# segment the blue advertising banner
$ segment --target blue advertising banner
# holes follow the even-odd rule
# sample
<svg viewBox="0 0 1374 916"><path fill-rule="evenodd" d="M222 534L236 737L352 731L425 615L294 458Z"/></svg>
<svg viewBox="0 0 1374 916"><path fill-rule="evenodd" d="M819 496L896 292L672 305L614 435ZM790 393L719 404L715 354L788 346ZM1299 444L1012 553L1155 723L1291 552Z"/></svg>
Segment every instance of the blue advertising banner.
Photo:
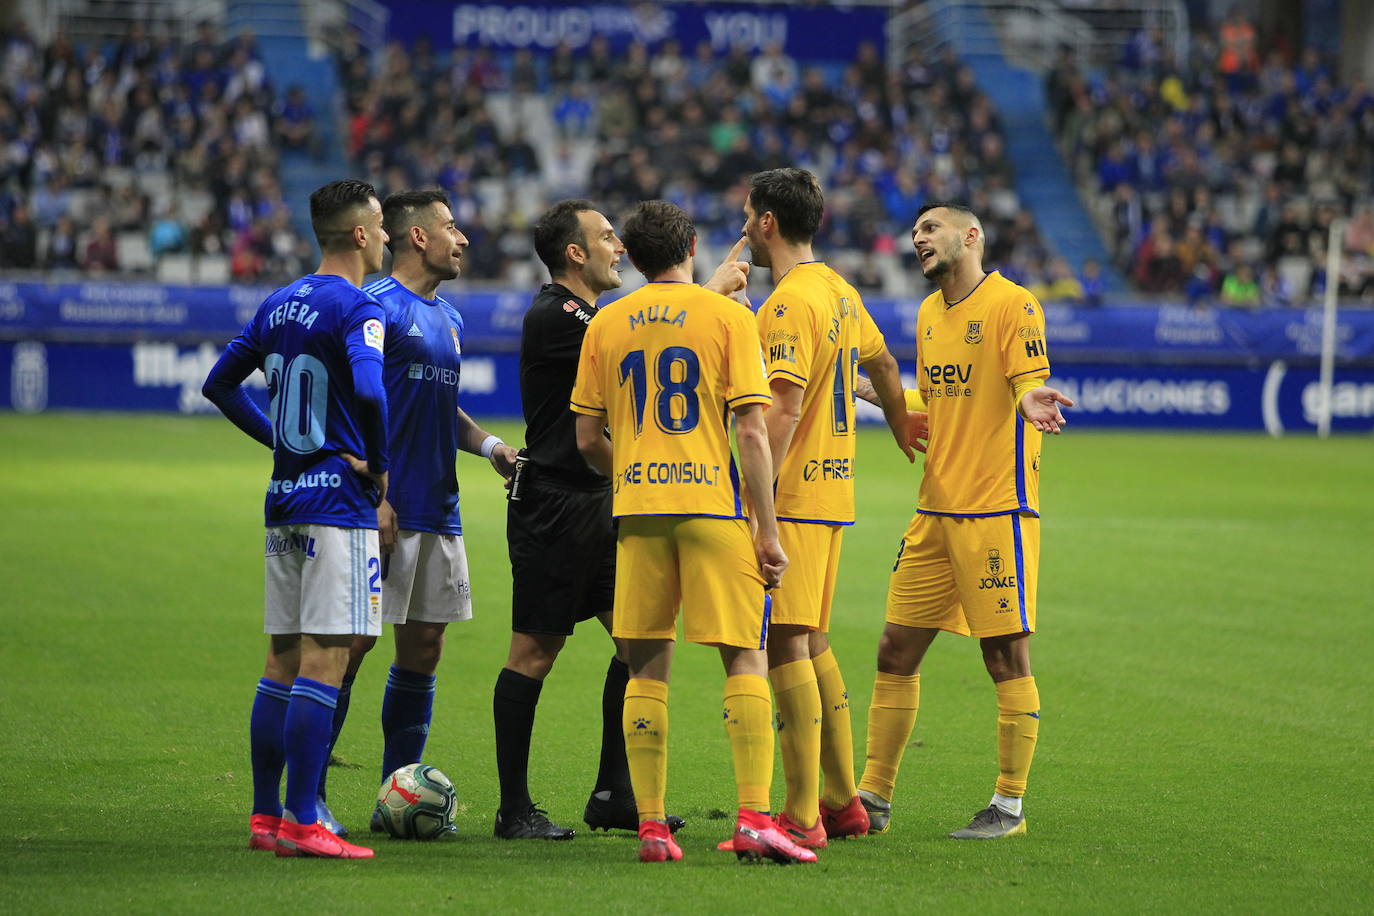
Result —
<svg viewBox="0 0 1374 916"><path fill-rule="evenodd" d="M1059 364L1048 382L1073 399L1076 407L1064 411L1072 429L1111 427L1166 429L1225 429L1279 433L1315 431L1321 405L1317 368L1291 366L1281 360L1262 368L1218 367L1141 367L1112 364ZM1339 369L1335 374L1332 398L1332 430L1350 432L1374 432L1374 369ZM870 404L858 404L860 420L882 422L881 412ZM903 384L915 388L916 376L904 371Z"/></svg>
<svg viewBox="0 0 1374 916"><path fill-rule="evenodd" d="M1301 432L1315 429L1320 396L1316 370L1275 361L1266 368L1211 367L1135 367L1107 364L1064 365L1056 369L1051 383L1071 396L1078 405L1067 413L1072 429L1106 427L1260 430ZM0 342L0 408L32 413L53 409L94 409L213 413L215 408L200 395L200 386L222 349L215 343L184 344L150 341L115 344L29 342ZM460 402L466 412L479 417L520 417L518 357L514 353L466 354L463 361ZM1333 430L1353 432L1374 431L1374 369L1343 369L1336 372L1333 396ZM265 381L256 373L249 381L250 392L265 406ZM860 419L881 423L878 409L860 402ZM915 386L910 372L904 375L906 385Z"/></svg>
<svg viewBox="0 0 1374 916"><path fill-rule="evenodd" d="M1321 310L1283 309L1256 312L1140 304L1095 308L1046 305L1047 333L1052 363L1098 362L1237 365L1249 367L1276 359L1310 363L1320 354ZM225 342L241 329L270 290L253 287L196 287L107 283L0 283L0 339L113 341L145 339L195 343L205 340ZM465 320L465 350L473 352L515 352L531 291L474 291L457 282L440 291L460 308ZM917 302L874 299L865 302L893 352L903 359L914 359ZM1346 309L1339 314L1336 338L1341 361L1374 364L1374 309Z"/></svg>
<svg viewBox="0 0 1374 916"><path fill-rule="evenodd" d="M791 56L806 59L852 61L860 43L869 41L881 48L885 39L886 9L871 7L845 9L824 5L798 7L741 3L567 4L543 3L453 3L446 0L381 0L389 12L387 37L407 43L425 36L436 50L458 47L548 51L564 41L575 50L584 48L596 37L604 37L617 52L636 41L652 47L668 39L677 39L688 56L699 41L707 40L719 55L739 44L752 53L777 43Z"/></svg>
<svg viewBox="0 0 1374 916"><path fill-rule="evenodd" d="M201 395L201 386L223 349L220 344L207 341L192 345L161 341L104 344L30 341L0 342L0 408L26 413L63 409L177 412L189 414L216 413L216 408ZM518 355L464 355L462 371L460 404L475 416L520 416ZM248 378L246 386L261 408L266 409L266 381L259 371Z"/></svg>

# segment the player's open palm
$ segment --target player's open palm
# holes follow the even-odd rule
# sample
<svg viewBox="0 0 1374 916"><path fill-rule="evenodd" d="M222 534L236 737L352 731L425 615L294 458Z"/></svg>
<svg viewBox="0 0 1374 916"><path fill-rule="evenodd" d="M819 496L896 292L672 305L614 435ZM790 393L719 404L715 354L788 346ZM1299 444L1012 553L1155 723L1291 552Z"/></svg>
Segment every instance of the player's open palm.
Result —
<svg viewBox="0 0 1374 916"><path fill-rule="evenodd" d="M1066 407L1074 407L1074 401L1058 390L1042 385L1026 393L1022 398L1020 403L1022 414L1035 428L1043 433L1059 434L1067 422L1060 409L1061 404Z"/></svg>
<svg viewBox="0 0 1374 916"><path fill-rule="evenodd" d="M780 584L783 573L789 564L789 560L777 539L759 537L755 542L756 558L766 583L770 587L776 587Z"/></svg>

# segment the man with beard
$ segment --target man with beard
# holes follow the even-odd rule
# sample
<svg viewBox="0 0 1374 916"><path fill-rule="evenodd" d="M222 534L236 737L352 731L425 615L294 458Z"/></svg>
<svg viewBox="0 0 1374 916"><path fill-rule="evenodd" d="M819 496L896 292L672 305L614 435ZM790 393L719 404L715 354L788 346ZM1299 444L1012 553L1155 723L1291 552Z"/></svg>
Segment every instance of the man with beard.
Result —
<svg viewBox="0 0 1374 916"><path fill-rule="evenodd" d="M782 168L758 173L751 179L743 229L755 266L771 268L776 288L756 313L772 404L764 415L776 477L775 496L780 541L792 564L786 582L774 594L767 647L769 674L776 700L778 732L787 786L786 804L775 820L794 842L812 849L827 846L827 838L865 834L871 825L855 786L848 692L827 636L844 530L854 523L855 387L857 369L862 366L879 393L890 428L908 459L914 461L898 365L855 289L812 252L812 241L824 214L824 196L813 174L800 168Z"/></svg>
<svg viewBox="0 0 1374 916"><path fill-rule="evenodd" d="M875 833L888 829L895 779L919 706L919 665L940 630L977 637L997 694L999 775L991 803L951 838L990 839L1026 833L1022 801L1038 734L1040 702L1030 665L1029 638L1035 627L1039 540L1038 482L1042 433L1058 434L1066 423L1058 405L1073 406L1072 400L1044 384L1050 372L1045 343L1043 311L1031 293L982 266L984 237L978 216L959 204L933 203L921 208L911 236L925 276L940 287L920 305L917 318L917 391L906 392L909 410L929 409L929 440L917 511L902 540L890 582L868 728L867 764L858 788Z"/></svg>
<svg viewBox="0 0 1374 916"><path fill-rule="evenodd" d="M401 767L420 761L430 726L436 680L447 624L471 618L471 599L455 463L458 449L485 457L504 478L513 472L515 450L478 426L458 405L463 319L455 307L437 294L440 283L459 276L468 240L455 225L446 194L436 189L391 193L381 205L393 258L391 275L364 287L380 303L386 315L385 382L390 408L389 441L392 464L391 489L377 511L381 551L382 621L393 624L395 651L382 702L381 720L384 743L379 780ZM335 717L335 739L343 724L353 679L377 636L355 638ZM381 818L374 812L370 829L381 832ZM337 825L326 807L320 807L321 817Z"/></svg>

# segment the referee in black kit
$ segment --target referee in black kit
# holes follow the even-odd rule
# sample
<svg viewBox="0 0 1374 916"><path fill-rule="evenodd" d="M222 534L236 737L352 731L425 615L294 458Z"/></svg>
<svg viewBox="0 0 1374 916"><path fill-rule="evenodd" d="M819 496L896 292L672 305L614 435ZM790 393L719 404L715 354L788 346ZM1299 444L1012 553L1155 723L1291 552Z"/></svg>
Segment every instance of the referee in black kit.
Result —
<svg viewBox="0 0 1374 916"><path fill-rule="evenodd" d="M521 452L508 503L507 535L512 572L512 640L506 665L497 677L493 699L500 806L495 821L495 837L511 839L571 839L575 831L552 822L530 799L527 775L531 735L542 684L575 624L596 616L610 634L615 580L616 537L610 481L589 467L576 447L574 414L568 409L583 338L601 293L620 287L619 265L625 250L609 221L586 200L564 200L552 206L534 225L535 250L553 279L538 291L524 319L520 356L520 379L527 448ZM624 646L618 642L606 674L602 698L602 744L597 780L583 814L590 828L638 830L638 818L625 755L622 712L628 673ZM737 260L744 240L740 241L705 286L723 294L742 298L749 265ZM684 822L670 814L668 824L675 832Z"/></svg>

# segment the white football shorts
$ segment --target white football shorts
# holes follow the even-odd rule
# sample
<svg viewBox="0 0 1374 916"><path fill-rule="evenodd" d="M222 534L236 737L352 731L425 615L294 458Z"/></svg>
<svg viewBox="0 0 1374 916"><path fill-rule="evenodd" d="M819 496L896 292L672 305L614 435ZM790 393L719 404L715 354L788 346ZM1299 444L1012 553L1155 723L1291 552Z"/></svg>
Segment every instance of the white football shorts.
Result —
<svg viewBox="0 0 1374 916"><path fill-rule="evenodd" d="M392 553L382 558L384 574L382 581L383 623L401 624L411 621L446 623L472 618L469 573L463 537L459 535L400 530Z"/></svg>
<svg viewBox="0 0 1374 916"><path fill-rule="evenodd" d="M346 528L314 524L300 524L266 528L264 610L266 634L381 635L382 602L381 560L376 529Z"/></svg>

